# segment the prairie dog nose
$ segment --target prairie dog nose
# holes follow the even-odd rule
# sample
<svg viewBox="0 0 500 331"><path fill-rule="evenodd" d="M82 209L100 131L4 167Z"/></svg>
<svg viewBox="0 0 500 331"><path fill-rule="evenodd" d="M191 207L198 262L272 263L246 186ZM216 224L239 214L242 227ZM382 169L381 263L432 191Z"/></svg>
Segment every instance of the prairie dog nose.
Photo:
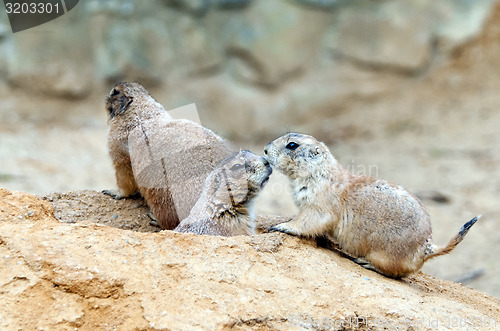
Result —
<svg viewBox="0 0 500 331"><path fill-rule="evenodd" d="M271 144L272 143L269 143L265 146L264 151L265 155L269 154L268 153L268 150Z"/></svg>

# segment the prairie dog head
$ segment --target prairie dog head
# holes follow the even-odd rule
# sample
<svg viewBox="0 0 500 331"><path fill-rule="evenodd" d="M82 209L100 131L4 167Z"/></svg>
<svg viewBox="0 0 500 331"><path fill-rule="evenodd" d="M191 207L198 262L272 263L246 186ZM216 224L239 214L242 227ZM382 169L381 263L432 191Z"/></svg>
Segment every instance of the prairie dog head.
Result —
<svg viewBox="0 0 500 331"><path fill-rule="evenodd" d="M125 117L136 116L143 117L149 113L155 113L164 109L149 93L141 84L134 82L122 82L115 85L111 90L106 100L106 108L110 120L116 117Z"/></svg>
<svg viewBox="0 0 500 331"><path fill-rule="evenodd" d="M267 145L264 150L267 159L271 164L290 178L293 179L307 177L323 171L331 165L336 164L336 161L331 154L326 145L311 136L298 133L290 133L276 139Z"/></svg>
<svg viewBox="0 0 500 331"><path fill-rule="evenodd" d="M267 160L249 151L244 150L223 160L212 172L207 179L208 189L208 197L211 203L215 205L218 209L229 209L241 207L246 207L258 194L268 181L271 174L272 170Z"/></svg>

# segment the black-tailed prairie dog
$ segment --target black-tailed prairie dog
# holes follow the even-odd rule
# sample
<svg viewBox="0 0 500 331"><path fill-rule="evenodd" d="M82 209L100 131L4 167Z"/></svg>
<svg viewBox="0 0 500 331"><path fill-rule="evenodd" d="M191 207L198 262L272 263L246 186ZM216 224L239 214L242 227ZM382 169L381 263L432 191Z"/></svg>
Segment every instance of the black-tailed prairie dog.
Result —
<svg viewBox="0 0 500 331"><path fill-rule="evenodd" d="M253 210L254 201L258 194L267 182L273 170L267 160L248 151L241 151L237 154L229 157L222 161L211 173L205 181L203 192L188 217L181 222L174 231L181 232L189 232L201 235L211 235L230 236L255 234L255 216Z"/></svg>
<svg viewBox="0 0 500 331"><path fill-rule="evenodd" d="M391 184L384 180L371 177L354 175L345 170L332 155L326 145L318 141L314 137L297 133L288 133L265 146L265 154L270 164L289 177L293 198L299 209L299 214L295 220L272 227L268 231L279 231L293 235L314 237L323 236L332 241L340 250L353 258L358 264L390 277L399 278L419 270L427 259L448 253L460 243L472 225L477 221L478 216L466 223L444 248L432 243L431 224L429 214L417 198L400 186Z"/></svg>
<svg viewBox="0 0 500 331"><path fill-rule="evenodd" d="M204 180L220 161L232 153L228 143L211 131L191 121L182 119L172 119L168 112L153 98L143 86L138 83L118 83L111 90L106 102L106 107L109 117L108 145L116 176L119 192L115 194L108 191L104 192L118 199L128 197L139 191L146 201L159 225L164 229L174 229L182 218L187 217L202 192Z"/></svg>

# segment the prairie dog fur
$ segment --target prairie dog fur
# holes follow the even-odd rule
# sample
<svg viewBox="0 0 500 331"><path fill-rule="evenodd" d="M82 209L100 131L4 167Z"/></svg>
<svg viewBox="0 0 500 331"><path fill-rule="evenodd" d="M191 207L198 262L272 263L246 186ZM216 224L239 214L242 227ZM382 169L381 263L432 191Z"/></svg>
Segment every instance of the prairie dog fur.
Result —
<svg viewBox="0 0 500 331"><path fill-rule="evenodd" d="M352 257L356 263L390 277L400 278L419 270L427 259L448 253L460 243L472 225L478 220L478 216L465 224L445 247L433 245L430 216L418 199L400 186L391 184L384 180L366 176L356 176L345 170L332 155L326 145L311 136L295 133L288 133L265 146L265 154L270 164L289 177L293 198L300 211L295 220L272 227L268 231L279 231L293 235L314 237L324 236L338 246L342 252Z"/></svg>
<svg viewBox="0 0 500 331"><path fill-rule="evenodd" d="M119 192L115 194L109 191L102 191L118 199L128 197L138 192L143 196L159 225L164 229L174 229L182 218L187 217L202 192L204 180L217 164L232 152L228 143L211 131L191 121L182 119L172 119L164 107L155 100L140 83L117 83L111 90L106 101L106 109L109 116L108 147L115 171Z"/></svg>
<svg viewBox="0 0 500 331"><path fill-rule="evenodd" d="M239 153L224 160L213 170L206 180L202 194L188 217L181 222L173 231L182 232L189 232L201 235L211 235L230 236L255 234L255 216L253 212L253 204L255 199L268 180L272 170L267 160L248 151L240 151Z"/></svg>

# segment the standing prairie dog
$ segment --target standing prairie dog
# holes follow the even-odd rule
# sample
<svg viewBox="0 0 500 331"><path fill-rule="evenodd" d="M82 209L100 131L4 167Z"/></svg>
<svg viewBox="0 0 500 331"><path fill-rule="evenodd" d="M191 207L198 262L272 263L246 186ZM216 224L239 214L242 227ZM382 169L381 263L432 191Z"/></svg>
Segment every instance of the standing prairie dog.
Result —
<svg viewBox="0 0 500 331"><path fill-rule="evenodd" d="M251 235L255 234L255 216L253 210L253 205L256 197L268 181L272 170L267 160L248 151L241 151L237 154L229 157L222 161L211 173L205 181L204 189L199 199L193 208L189 216L180 223L174 230L178 232L189 232L201 235L217 235L224 236Z"/></svg>
<svg viewBox="0 0 500 331"><path fill-rule="evenodd" d="M159 225L164 229L174 229L182 218L187 217L202 192L204 180L217 164L231 153L230 145L211 131L191 121L182 119L172 119L168 113L148 92L143 86L137 83L118 83L111 90L106 102L106 107L109 117L108 145L116 176L119 192L115 194L109 191L102 191L118 199L128 197L139 191L146 201Z"/></svg>
<svg viewBox="0 0 500 331"><path fill-rule="evenodd" d="M417 198L400 186L391 184L384 180L366 176L356 176L345 170L332 155L326 145L318 141L314 137L297 133L289 133L268 144L265 148L266 157L272 165L289 177L294 201L300 210L297 218L293 221L272 226L268 231L278 231L293 235L314 237L323 236L332 241L341 251L354 258L356 263L390 277L400 278L419 270L427 259L448 253L460 243L470 228L480 218L477 217L466 223L444 248L432 243L431 224L429 214Z"/></svg>

